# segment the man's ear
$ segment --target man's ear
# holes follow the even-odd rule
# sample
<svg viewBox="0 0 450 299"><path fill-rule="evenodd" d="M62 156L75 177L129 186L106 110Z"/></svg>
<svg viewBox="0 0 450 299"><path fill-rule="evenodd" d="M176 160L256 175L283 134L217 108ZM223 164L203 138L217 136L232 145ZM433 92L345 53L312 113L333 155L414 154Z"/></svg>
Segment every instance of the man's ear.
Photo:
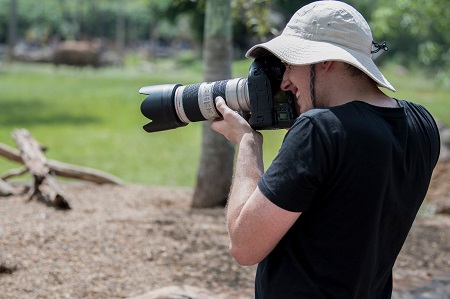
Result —
<svg viewBox="0 0 450 299"><path fill-rule="evenodd" d="M324 61L320 63L319 64L323 71L327 71L331 69L331 67L332 69L335 63L334 61Z"/></svg>

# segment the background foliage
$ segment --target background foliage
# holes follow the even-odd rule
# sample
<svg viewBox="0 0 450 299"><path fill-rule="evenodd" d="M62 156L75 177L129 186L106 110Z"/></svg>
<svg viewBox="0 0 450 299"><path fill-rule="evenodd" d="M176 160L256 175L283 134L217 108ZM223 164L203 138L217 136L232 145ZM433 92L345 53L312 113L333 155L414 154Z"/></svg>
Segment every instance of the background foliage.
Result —
<svg viewBox="0 0 450 299"><path fill-rule="evenodd" d="M395 1L379 0L375 10L372 15L372 28L375 35L390 41L399 62L408 65L412 63L427 67L432 70L441 70L447 68L450 62L450 32L449 28L450 12L450 7L446 1L440 0L401 0Z"/></svg>
<svg viewBox="0 0 450 299"><path fill-rule="evenodd" d="M139 41L157 38L167 40L176 38L189 39L194 43L202 44L205 0L135 0L131 1L119 0L48 0L44 1L24 0L16 0L18 8L18 36L39 43L46 43L53 37L68 39L87 37L100 37L113 40L117 33L117 19L122 16L126 24L126 42L130 45ZM374 37L377 41L387 40L391 50L389 57L395 57L399 63L429 68L435 72L445 70L450 65L450 32L449 28L450 8L446 0L348 0L347 2L359 9L372 26ZM244 50L254 43L270 38L279 33L295 10L312 1L296 0L232 0L233 9L234 44ZM10 0L0 0L0 43L5 43L7 38L7 29L10 12Z"/></svg>

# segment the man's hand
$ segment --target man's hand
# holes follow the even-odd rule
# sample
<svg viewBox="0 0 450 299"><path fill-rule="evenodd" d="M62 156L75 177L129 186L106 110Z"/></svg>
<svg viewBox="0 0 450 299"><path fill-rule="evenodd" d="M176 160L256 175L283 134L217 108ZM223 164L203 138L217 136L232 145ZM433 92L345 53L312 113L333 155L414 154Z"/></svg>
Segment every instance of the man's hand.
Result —
<svg viewBox="0 0 450 299"><path fill-rule="evenodd" d="M261 134L253 130L247 121L240 115L235 111L229 108L222 97L216 97L216 107L221 114L222 114L223 118L217 119L212 122L211 128L221 134L229 140L239 145L244 135L248 133L258 135L257 139L258 138L262 138Z"/></svg>

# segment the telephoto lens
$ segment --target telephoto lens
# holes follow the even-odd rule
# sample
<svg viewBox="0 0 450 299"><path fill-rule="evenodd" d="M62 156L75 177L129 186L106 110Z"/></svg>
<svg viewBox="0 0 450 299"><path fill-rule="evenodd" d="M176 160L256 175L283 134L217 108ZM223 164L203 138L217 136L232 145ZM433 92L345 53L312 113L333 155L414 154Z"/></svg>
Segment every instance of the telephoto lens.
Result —
<svg viewBox="0 0 450 299"><path fill-rule="evenodd" d="M191 122L202 121L221 117L215 106L215 98L219 96L223 97L230 108L243 113L250 111L250 103L248 92L247 79L243 78L236 78L222 81L198 83L190 85L172 84L157 85L144 87L139 90L140 93L148 95L141 105L141 113L152 121L143 127L148 132L154 132L172 129L186 125Z"/></svg>
<svg viewBox="0 0 450 299"><path fill-rule="evenodd" d="M149 86L141 88L138 92L148 95L141 105L141 113L152 121L143 127L146 132L155 132L177 128L192 122L202 121L222 117L215 107L215 100L217 96L223 97L230 108L242 114L255 130L261 130L287 128L291 127L297 116L295 104L295 98L292 93L281 90L280 86L285 69L284 64L274 56L264 56L255 59L251 64L248 77L211 82L206 82L188 85L172 84Z"/></svg>

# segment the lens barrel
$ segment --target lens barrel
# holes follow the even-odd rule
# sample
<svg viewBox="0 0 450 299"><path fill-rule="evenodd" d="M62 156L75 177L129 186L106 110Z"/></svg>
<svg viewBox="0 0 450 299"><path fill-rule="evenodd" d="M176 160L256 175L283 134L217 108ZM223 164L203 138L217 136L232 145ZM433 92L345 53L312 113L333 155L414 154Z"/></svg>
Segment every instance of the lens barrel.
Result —
<svg viewBox="0 0 450 299"><path fill-rule="evenodd" d="M250 108L248 96L247 79L237 78L235 79L201 83L183 86L180 86L175 93L175 106L177 114L181 121L186 123L206 120L221 117L215 106L215 98L219 96L223 97L232 110L248 112Z"/></svg>
<svg viewBox="0 0 450 299"><path fill-rule="evenodd" d="M170 84L150 86L141 88L139 92L149 96L141 103L141 111L144 116L153 121L143 127L148 132L153 132L172 129L186 125L191 122L202 121L221 117L215 106L215 98L219 96L223 97L232 110L246 112L250 111L250 103L248 93L247 79L237 78L234 79L194 84L184 86L180 84Z"/></svg>

